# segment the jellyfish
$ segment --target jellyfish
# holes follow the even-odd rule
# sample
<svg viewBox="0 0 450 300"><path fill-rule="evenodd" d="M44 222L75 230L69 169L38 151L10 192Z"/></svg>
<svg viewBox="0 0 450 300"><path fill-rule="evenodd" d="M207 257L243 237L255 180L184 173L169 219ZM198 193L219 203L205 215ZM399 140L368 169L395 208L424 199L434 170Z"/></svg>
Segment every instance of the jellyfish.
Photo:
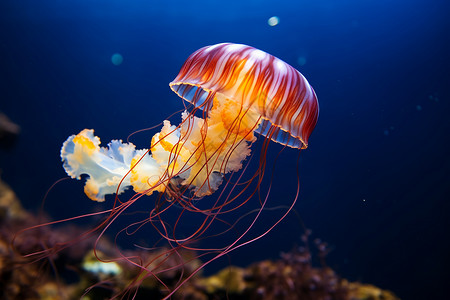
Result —
<svg viewBox="0 0 450 300"><path fill-rule="evenodd" d="M243 161L251 154L250 146L256 139L254 132L286 146L303 149L308 146L308 139L317 122L318 112L318 102L314 91L302 74L283 61L260 50L244 45L223 43L202 48L192 54L187 60L170 86L173 91L183 99L194 106L195 111L199 109L203 111L205 118L196 117L194 113L183 111L181 124L176 126L165 120L161 131L153 136L150 149L136 150L134 145L117 140L111 141L106 148L100 146L100 139L94 135L94 131L86 129L70 137L65 141L61 150L61 156L66 173L73 178L80 179L81 174L89 175L85 188L86 195L92 200L103 201L106 194L121 193L131 185L135 192L151 195L154 191L162 192L174 185L196 190L195 197L201 197L212 193L217 190L225 174L241 170Z"/></svg>
<svg viewBox="0 0 450 300"><path fill-rule="evenodd" d="M67 139L62 146L61 155L64 169L70 177L77 179L87 178L84 188L85 193L91 200L103 202L106 195L114 195L117 200L126 189L133 190L134 194L130 199L115 201L104 227L108 227L118 215L129 209L135 201L151 195L157 198L149 214L140 224L151 224L161 238L170 245L172 256L179 248L212 255L187 278L180 279L177 286L171 288L166 298L170 297L184 282L212 261L265 235L290 212L298 196L298 191L292 204L283 216L274 221L267 231L255 237L248 238L248 233L266 205L268 195L260 200L259 210L253 213L247 227L243 229L231 240L220 246L199 246L194 242L222 235L237 227L238 219L233 222L225 221L225 216L231 212L237 212L258 193L266 165L265 156L269 144L276 143L288 148L304 149L308 147L308 139L316 124L318 116L318 102L315 92L303 75L287 63L267 53L247 45L228 43L223 43L201 48L189 56L176 77L168 86L182 99L185 106L178 124L171 120L164 120L160 131L153 135L149 148L139 149L129 141L113 140L104 148L92 129L85 129ZM258 137L263 139L256 170L253 174L248 167L253 155L252 148ZM187 214L195 215L197 221L186 234L181 228ZM150 276L158 276L165 271L152 269L151 264L141 264L141 268ZM223 229L218 233L211 233L218 222Z"/></svg>

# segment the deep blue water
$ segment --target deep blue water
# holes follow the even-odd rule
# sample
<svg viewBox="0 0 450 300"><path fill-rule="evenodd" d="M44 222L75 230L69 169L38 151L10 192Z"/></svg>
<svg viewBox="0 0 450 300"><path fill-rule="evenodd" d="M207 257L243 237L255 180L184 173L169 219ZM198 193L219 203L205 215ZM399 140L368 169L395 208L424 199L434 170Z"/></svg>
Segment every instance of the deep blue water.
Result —
<svg viewBox="0 0 450 300"><path fill-rule="evenodd" d="M54 181L65 176L59 157L60 146L68 136L86 128L94 128L104 143L114 138L125 139L133 131L155 125L182 107L181 100L167 87L188 55L200 47L226 41L251 45L277 56L298 69L306 76L318 95L320 106L319 122L310 139L310 147L302 152L300 166L301 193L296 208L307 227L333 247L327 261L339 274L351 280L359 280L392 290L403 299L445 299L447 295L450 244L448 240L450 224L450 162L448 149L450 133L450 34L449 4L443 0L375 1L333 0L299 1L288 0L242 1L169 1L3 0L0 4L0 110L21 126L21 134L15 148L0 151L1 177L13 187L28 209L38 208L45 192ZM232 262L244 265L255 260L272 258L300 243L300 226L292 215L265 238L231 255ZM65 181L54 189L49 197L48 211L55 217L66 217L101 206L83 196L81 182ZM298 154L290 149L283 154L275 171L273 197L278 197L281 204L289 203L296 181L291 162ZM148 147L150 133L132 140L141 147ZM116 53L122 54L123 62L116 67L110 57ZM279 25L269 27L267 19L278 15Z"/></svg>

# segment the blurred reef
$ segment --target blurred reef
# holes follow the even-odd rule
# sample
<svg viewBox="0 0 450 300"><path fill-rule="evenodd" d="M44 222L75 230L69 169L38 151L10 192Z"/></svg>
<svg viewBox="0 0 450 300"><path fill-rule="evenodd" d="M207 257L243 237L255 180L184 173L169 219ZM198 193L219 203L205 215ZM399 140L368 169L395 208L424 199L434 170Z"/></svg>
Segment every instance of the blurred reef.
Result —
<svg viewBox="0 0 450 300"><path fill-rule="evenodd" d="M180 278L187 278L202 262L190 253L179 252L185 262L181 273L178 256L171 255L165 256L167 249L162 249L151 252L147 250L122 251L128 257L135 257L137 264L145 265L150 262L173 272L166 272L159 278L164 282L165 286L152 276L143 273L141 269L127 262L120 261L100 262L97 258L117 257L112 243L105 239L100 240L95 257L92 248L95 238L76 240L83 233L82 229L67 225L57 228L45 226L29 231L19 231L49 221L24 210L14 192L0 178L0 299L108 299L125 291L134 299L160 299L167 295L167 289L179 283ZM314 267L307 241L310 233L306 232L303 238L305 246L297 248L291 252L282 254L278 261L266 260L255 263L245 268L230 266L209 277L197 274L185 283L174 295L172 299L208 300L213 299L290 299L377 300L389 300L398 299L393 293L371 285L347 281L324 264L320 267ZM323 242L316 240L314 244L317 248L319 258L323 259L328 250ZM20 253L43 253L41 257L25 257ZM78 241L70 247L61 247L67 239Z"/></svg>
<svg viewBox="0 0 450 300"><path fill-rule="evenodd" d="M0 111L0 148L8 149L13 147L15 143L20 132L20 127L9 119L5 114Z"/></svg>

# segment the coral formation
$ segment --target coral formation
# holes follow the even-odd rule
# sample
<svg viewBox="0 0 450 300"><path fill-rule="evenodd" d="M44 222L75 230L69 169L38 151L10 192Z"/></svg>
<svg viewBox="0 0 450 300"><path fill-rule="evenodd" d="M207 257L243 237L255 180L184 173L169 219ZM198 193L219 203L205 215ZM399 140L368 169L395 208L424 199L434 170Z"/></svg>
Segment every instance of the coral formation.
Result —
<svg viewBox="0 0 450 300"><path fill-rule="evenodd" d="M9 119L6 114L0 112L0 148L5 148L5 149L13 147L15 143L20 132L20 126L16 124Z"/></svg>
<svg viewBox="0 0 450 300"><path fill-rule="evenodd" d="M255 263L245 269L234 267L227 268L215 275L202 280L202 284L198 286L210 296L222 295L218 299L249 299L260 300L273 299L296 300L300 299L311 300L319 299L348 300L394 300L398 299L392 292L383 290L374 286L349 281L340 277L330 268L326 266L318 267L313 267L311 260L311 253L308 247L300 247L289 253L282 253L281 259L275 261L267 260ZM318 256L323 257L328 251L326 245L319 241L317 247L319 252Z"/></svg>
<svg viewBox="0 0 450 300"><path fill-rule="evenodd" d="M20 229L31 227L42 222L32 214L24 210L14 193L8 186L0 181L0 299L108 299L118 295L127 294L135 299L161 299L181 280L191 275L201 262L190 252L185 252L180 249L171 251L167 249L150 250L144 249L122 251L121 255L116 252L110 242L104 239L97 246L100 251L92 252L92 240L79 241L68 249L57 249L62 242L80 235L80 229L73 227L59 228L41 227L33 231L26 231L16 234ZM280 259L275 261L267 260L255 263L246 268L230 266L209 277L198 274L190 279L171 298L175 300L180 299L204 300L211 299L298 299L393 300L398 299L394 294L371 285L348 281L340 277L330 267L313 267L309 247L299 247L294 251L282 254ZM328 250L325 243L315 240L319 257L324 257ZM23 257L20 253L40 252L44 255L40 259ZM154 277L150 272L143 271L142 267L153 271L164 270L163 276ZM309 232L302 238L306 243ZM13 238L15 248L10 247ZM116 256L123 259L110 259Z"/></svg>
<svg viewBox="0 0 450 300"><path fill-rule="evenodd" d="M10 247L10 243L14 236L15 232L25 225L32 225L33 216L24 211L14 192L4 183L0 179L0 278L0 299L44 299L48 298L50 285L55 285L54 281L45 275L41 268L41 264L32 264L26 263L25 259ZM21 242L21 248L32 249L39 249L35 247L40 243L39 239L33 236L26 236ZM46 243L43 239L41 243Z"/></svg>

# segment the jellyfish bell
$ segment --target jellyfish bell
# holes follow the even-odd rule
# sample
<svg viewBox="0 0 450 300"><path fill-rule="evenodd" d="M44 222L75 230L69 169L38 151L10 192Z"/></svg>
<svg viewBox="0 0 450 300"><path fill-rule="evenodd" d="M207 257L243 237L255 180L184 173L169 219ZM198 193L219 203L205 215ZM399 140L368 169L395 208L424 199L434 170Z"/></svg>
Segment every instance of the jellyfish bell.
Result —
<svg viewBox="0 0 450 300"><path fill-rule="evenodd" d="M315 92L303 75L287 63L265 52L246 45L223 43L202 48L193 53L185 62L175 80L170 83L170 88L182 98L200 108L210 108L205 103L212 93L220 103L232 102L236 105L234 109L248 109L248 114L256 118L261 118L261 122L255 131L260 134L271 138L272 140L291 147L304 148L308 147L308 139L317 122L318 114L318 102Z"/></svg>
<svg viewBox="0 0 450 300"><path fill-rule="evenodd" d="M190 278L211 262L265 235L289 213L298 198L298 191L289 208L263 232L251 237L249 233L267 204L269 193L262 197L258 193L264 174L265 154L271 141L293 148L303 149L308 147L308 139L316 124L318 116L318 103L316 94L303 75L282 60L255 48L241 44L224 43L201 48L190 55L173 81L169 84L171 89L188 104L181 116L181 122L176 126L169 120L164 120L161 130L153 135L149 149L137 149L132 143L114 139L104 148L92 129L86 129L66 139L61 150L62 165L69 176L75 179L87 178L84 193L94 201L104 201L106 195L116 194L113 208L106 210L106 219L89 233L100 232L101 236L120 215L132 209L134 203L148 196L157 197L146 218L135 223L142 229L147 224L171 248L167 252L167 257L176 257L179 261L176 267L153 266L154 261L137 263L122 254L121 259L139 266L147 277L153 277L169 289L168 298L174 293ZM181 250L194 251L204 259L203 263L187 274L181 272L175 286L167 287L161 278L163 274L178 268L183 270L186 265L179 254ZM255 173L248 167L252 152L252 146L259 136L265 137ZM244 211L246 205L257 193L261 198L258 209ZM136 194L126 201L118 198L126 189L132 189ZM239 223L244 216L250 219L243 226ZM228 234L234 234L231 239L222 238ZM238 217L230 212L241 213ZM196 219L186 219L192 215Z"/></svg>

